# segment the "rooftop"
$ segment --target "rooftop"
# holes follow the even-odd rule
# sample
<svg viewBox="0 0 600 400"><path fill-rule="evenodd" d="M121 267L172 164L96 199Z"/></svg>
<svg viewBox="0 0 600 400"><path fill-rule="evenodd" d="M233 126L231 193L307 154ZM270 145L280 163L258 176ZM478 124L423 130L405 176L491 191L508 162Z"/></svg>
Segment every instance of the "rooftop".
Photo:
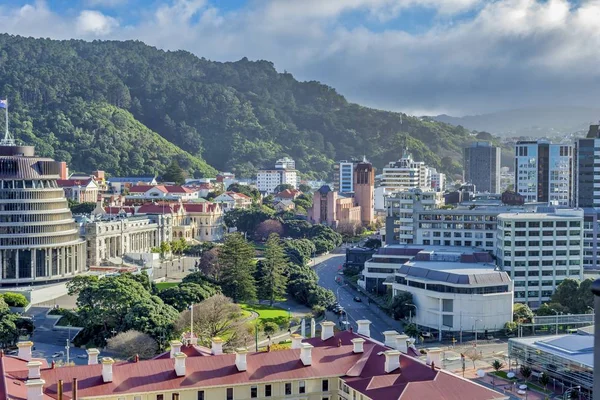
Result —
<svg viewBox="0 0 600 400"><path fill-rule="evenodd" d="M584 214L582 209L556 209L556 212L531 212L503 213L498 215L498 218L509 219L530 220L559 219L578 219L582 218Z"/></svg>
<svg viewBox="0 0 600 400"><path fill-rule="evenodd" d="M511 342L525 345L534 349L540 351L564 358L570 362L575 362L593 369L594 345L594 335L567 334L566 335L539 337L515 338L508 339Z"/></svg>

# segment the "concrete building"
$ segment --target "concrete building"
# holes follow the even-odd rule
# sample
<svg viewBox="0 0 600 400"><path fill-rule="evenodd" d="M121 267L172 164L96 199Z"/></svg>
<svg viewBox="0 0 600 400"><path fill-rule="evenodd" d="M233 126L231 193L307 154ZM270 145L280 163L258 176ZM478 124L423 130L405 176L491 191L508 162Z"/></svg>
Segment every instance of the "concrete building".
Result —
<svg viewBox="0 0 600 400"><path fill-rule="evenodd" d="M137 185L129 188L125 197L126 204L143 204L149 201L181 201L185 202L194 200L199 198L199 190L187 186L167 185Z"/></svg>
<svg viewBox="0 0 600 400"><path fill-rule="evenodd" d="M574 159L575 172L574 187L574 200L576 207L587 208L600 207L600 181L598 178L600 175L600 163L596 162L600 154L600 134L599 125L591 125L586 138L579 139L575 142Z"/></svg>
<svg viewBox="0 0 600 400"><path fill-rule="evenodd" d="M252 198L242 193L228 191L221 194L213 199L213 202L221 204L224 212L226 212L238 208L246 209L252 207Z"/></svg>
<svg viewBox="0 0 600 400"><path fill-rule="evenodd" d="M477 191L481 192L500 193L500 177L501 149L492 145L488 142L473 142L470 147L463 149L464 181L475 185Z"/></svg>
<svg viewBox="0 0 600 400"><path fill-rule="evenodd" d="M92 177L88 177L85 179L71 179L63 180L61 179L57 180L57 185L63 189L65 194L65 197L70 200L81 203L88 202L96 203L100 188L98 183Z"/></svg>
<svg viewBox="0 0 600 400"><path fill-rule="evenodd" d="M361 224L361 207L355 204L355 199L352 197L348 197L333 191L328 185L323 186L313 194L313 207L309 211L309 219L314 223L325 224L334 228L338 227L341 224Z"/></svg>
<svg viewBox="0 0 600 400"><path fill-rule="evenodd" d="M553 212L519 213L498 214L497 250L496 254L498 266L509 273L514 282L515 292L515 302L526 303L532 308L536 308L549 300L558 285L565 279L569 278L583 280L583 235L584 215L583 210L565 210L559 209Z"/></svg>
<svg viewBox="0 0 600 400"><path fill-rule="evenodd" d="M33 146L0 145L0 286L29 285L62 281L86 271L85 262L85 243L79 236L78 229L67 204L64 191L57 184L60 174L61 164L51 159L35 156Z"/></svg>
<svg viewBox="0 0 600 400"><path fill-rule="evenodd" d="M513 320L513 288L511 280L507 273L496 267L490 254L482 251L452 247L420 250L408 261L396 268L393 278L384 283L391 287L395 296L403 292L411 292L416 310L415 323L422 327L427 327L437 331L439 340L442 340L442 332L458 332L460 336L465 331L473 332L496 331L503 329L505 323ZM366 262L365 269L370 268L371 262Z"/></svg>
<svg viewBox="0 0 600 400"><path fill-rule="evenodd" d="M278 169L285 169L294 170L296 169L295 162L292 158L288 157L284 157L282 158L277 160L275 164L275 168Z"/></svg>
<svg viewBox="0 0 600 400"><path fill-rule="evenodd" d="M584 208L584 215L583 230L584 234L583 253L583 265L584 271L592 271L600 269L600 208Z"/></svg>
<svg viewBox="0 0 600 400"><path fill-rule="evenodd" d="M170 341L170 351L153 359L116 362L110 357L99 358L99 349L88 349L88 365L49 369L45 360L33 359L31 355L32 342L20 342L18 356L4 356L0 360L0 387L5 388L5 399L10 400L43 400L57 397L59 391L65 399L140 400L213 400L256 399L349 400L431 399L440 400L501 400L509 397L439 368L441 364L441 351L429 350L428 364L418 359L414 346L407 344L407 336L394 331L386 331L386 344L370 339L370 320L359 320L358 333L347 331L334 333L335 322L325 321L321 323L321 336L305 339L299 335L292 335L292 348L278 351L249 352L246 348L237 348L234 353L223 353L223 339L213 338L210 348L192 343L188 345L178 341Z"/></svg>
<svg viewBox="0 0 600 400"><path fill-rule="evenodd" d="M334 178L333 183L334 187L333 190L342 193L354 193L354 172L355 166L359 161L349 161L345 160L339 162L334 165Z"/></svg>
<svg viewBox="0 0 600 400"><path fill-rule="evenodd" d="M424 190L431 190L431 182L430 169L426 166L424 162L415 162L406 149L402 158L395 162L391 162L383 169L380 181L380 185L377 189L375 199L375 208L382 211L385 207L384 198L394 192L402 192L417 188Z"/></svg>
<svg viewBox="0 0 600 400"><path fill-rule="evenodd" d="M292 185L295 190L298 186L298 177L296 169L274 168L276 169L262 169L257 172L257 189L262 193L272 194L278 185L285 184Z"/></svg>
<svg viewBox="0 0 600 400"><path fill-rule="evenodd" d="M109 190L113 193L123 193L124 190L134 186L145 185L153 186L158 184L155 176L139 176L137 177L112 177L108 179L108 186Z"/></svg>
<svg viewBox="0 0 600 400"><path fill-rule="evenodd" d="M354 171L354 196L356 204L360 207L360 221L364 226L371 224L374 220L374 190L375 172L372 164L364 160L361 162L356 164Z"/></svg>
<svg viewBox="0 0 600 400"><path fill-rule="evenodd" d="M434 168L429 168L429 173L431 180L431 189L438 192L444 192L446 187L446 177L444 173L439 172Z"/></svg>
<svg viewBox="0 0 600 400"><path fill-rule="evenodd" d="M547 203L554 206L572 207L574 174L573 161L573 149L571 145L555 144L539 140L541 141L518 141L515 148L515 191L524 196L526 202L534 202Z"/></svg>

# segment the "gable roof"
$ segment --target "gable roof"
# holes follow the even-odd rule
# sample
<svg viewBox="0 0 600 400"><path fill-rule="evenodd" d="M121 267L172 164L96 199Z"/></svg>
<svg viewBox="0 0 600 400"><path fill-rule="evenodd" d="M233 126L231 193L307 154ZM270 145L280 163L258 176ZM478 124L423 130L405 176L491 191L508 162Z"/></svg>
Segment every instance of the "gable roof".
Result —
<svg viewBox="0 0 600 400"><path fill-rule="evenodd" d="M302 193L298 190L294 189L286 189L276 194L274 197L284 199L293 199L300 195Z"/></svg>
<svg viewBox="0 0 600 400"><path fill-rule="evenodd" d="M60 179L56 180L58 186L62 188L67 187L68 187L83 186L81 187L88 186L91 182L95 183L95 181L91 178L87 178L89 179Z"/></svg>
<svg viewBox="0 0 600 400"><path fill-rule="evenodd" d="M165 186L161 185L154 185L156 186L150 185L136 185L138 186L133 186L129 189L129 193L144 193L151 189L155 188L162 192L167 193Z"/></svg>

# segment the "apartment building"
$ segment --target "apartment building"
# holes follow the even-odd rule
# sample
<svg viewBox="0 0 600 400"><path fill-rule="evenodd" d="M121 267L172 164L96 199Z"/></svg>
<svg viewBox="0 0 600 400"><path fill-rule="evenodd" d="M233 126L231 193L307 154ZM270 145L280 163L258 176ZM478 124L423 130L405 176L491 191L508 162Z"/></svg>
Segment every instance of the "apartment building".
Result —
<svg viewBox="0 0 600 400"><path fill-rule="evenodd" d="M477 191L482 192L499 193L500 189L500 177L501 155L501 149L492 145L488 142L473 142L471 146L463 149L464 181L475 185Z"/></svg>
<svg viewBox="0 0 600 400"><path fill-rule="evenodd" d="M223 353L223 340L214 337L210 348L199 346L192 340L187 344L171 340L170 351L153 359L118 362L109 357L99 358L99 349L88 349L88 365L57 368L48 366L45 360L32 358L33 342L20 342L18 356L0 356L0 387L4 388L6 400L81 399L125 400L212 400L279 399L288 398L306 400L382 400L427 397L438 400L460 400L464 399L491 400L509 399L504 395L441 369L441 350L430 349L426 363L416 358L417 352L407 336L394 331L383 332L387 340L383 344L370 338L370 320L358 320L358 332L344 331L334 334L335 323L328 321L321 322L321 336L305 339L298 335L292 335L292 348L278 351L251 352L239 347L233 354Z"/></svg>
<svg viewBox="0 0 600 400"><path fill-rule="evenodd" d="M444 192L444 191L446 187L446 177L444 173L439 172L434 168L429 168L429 173L431 180L431 189L438 192Z"/></svg>
<svg viewBox="0 0 600 400"><path fill-rule="evenodd" d="M573 202L573 184L574 180L573 147L569 145L555 144L539 140L541 141L518 141L515 148L515 191L524 196L526 202L536 202L547 203L553 206L571 207Z"/></svg>
<svg viewBox="0 0 600 400"><path fill-rule="evenodd" d="M575 206L584 208L600 207L600 134L599 125L591 125L586 138L579 139L575 142L574 159L575 172L574 189Z"/></svg>
<svg viewBox="0 0 600 400"><path fill-rule="evenodd" d="M526 213L507 213L498 215L497 250L497 265L509 273L514 283L514 294L515 302L527 303L530 307L535 308L548 301L559 284L566 278L583 280L583 238L584 210L548 210L548 212Z"/></svg>
<svg viewBox="0 0 600 400"><path fill-rule="evenodd" d="M431 181L430 168L427 167L424 162L418 162L413 160L412 156L406 150L401 159L394 162L390 162L387 166L383 168L379 186L375 191L375 209L384 211L385 207L384 198L395 192L402 192L417 188L424 190L431 190Z"/></svg>
<svg viewBox="0 0 600 400"><path fill-rule="evenodd" d="M354 192L354 169L358 161L354 160L349 161L347 160L343 160L334 165L334 177L333 181L334 191L341 193L350 193Z"/></svg>

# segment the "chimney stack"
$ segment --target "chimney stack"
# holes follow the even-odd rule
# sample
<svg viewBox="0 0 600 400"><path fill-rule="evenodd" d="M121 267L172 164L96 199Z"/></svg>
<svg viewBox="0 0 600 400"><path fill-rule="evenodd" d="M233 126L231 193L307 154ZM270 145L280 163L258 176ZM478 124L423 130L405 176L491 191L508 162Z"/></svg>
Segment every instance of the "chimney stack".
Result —
<svg viewBox="0 0 600 400"><path fill-rule="evenodd" d="M58 380L57 385L57 400L63 400L63 380Z"/></svg>
<svg viewBox="0 0 600 400"><path fill-rule="evenodd" d="M112 358L108 357L103 357L102 360L102 374L103 382L107 383L113 381L113 367L114 361Z"/></svg>
<svg viewBox="0 0 600 400"><path fill-rule="evenodd" d="M236 356L235 363L238 370L238 371L242 372L247 370L247 356L248 350L245 348L239 348L237 349L236 350Z"/></svg>
<svg viewBox="0 0 600 400"><path fill-rule="evenodd" d="M321 322L321 340L326 340L334 336L334 331L335 323L331 321L325 321Z"/></svg>
<svg viewBox="0 0 600 400"><path fill-rule="evenodd" d="M27 400L43 400L44 396L43 391L43 386L45 383L45 381L41 379L28 379L25 383L27 390Z"/></svg>
<svg viewBox="0 0 600 400"><path fill-rule="evenodd" d="M174 364L175 371L177 376L181 377L186 375L186 361L187 355L181 352L178 352L174 354L175 363Z"/></svg>
<svg viewBox="0 0 600 400"><path fill-rule="evenodd" d="M384 342L385 346L393 348L397 347L396 346L396 337L400 334L396 331L393 330L389 331L384 331L383 334L385 339Z"/></svg>
<svg viewBox="0 0 600 400"><path fill-rule="evenodd" d="M408 352L408 345L407 341L410 340L408 336L404 334L400 335L396 335L396 344L395 348L406 355Z"/></svg>
<svg viewBox="0 0 600 400"><path fill-rule="evenodd" d="M291 345L291 349L300 349L303 338L300 334L292 334L291 337L291 341L292 341Z"/></svg>
<svg viewBox="0 0 600 400"><path fill-rule="evenodd" d="M370 327L371 321L367 320L359 320L357 321L358 329L357 333L364 336L369 337L370 337Z"/></svg>
<svg viewBox="0 0 600 400"><path fill-rule="evenodd" d="M353 353L363 353L363 347L365 340L366 339L360 338L356 338L351 340L352 344L353 342Z"/></svg>
<svg viewBox="0 0 600 400"><path fill-rule="evenodd" d="M301 344L300 359L304 366L308 366L312 365L312 352L313 346L307 343L303 343Z"/></svg>
<svg viewBox="0 0 600 400"><path fill-rule="evenodd" d="M19 342L17 343L18 351L18 358L20 358L26 361L31 361L32 357L32 352L33 342L29 341L22 341L24 342Z"/></svg>
<svg viewBox="0 0 600 400"><path fill-rule="evenodd" d="M72 394L71 399L73 400L77 400L78 398L78 393L77 395L78 389L78 382L77 378L73 378L72 381Z"/></svg>
<svg viewBox="0 0 600 400"><path fill-rule="evenodd" d="M219 337L215 337L212 339L211 348L211 353L214 355L218 355L223 354L223 348L222 350L223 344L223 340Z"/></svg>
<svg viewBox="0 0 600 400"><path fill-rule="evenodd" d="M427 354L426 363L427 365L431 365L432 363L436 365L441 365L442 348L431 348L427 350Z"/></svg>
<svg viewBox="0 0 600 400"><path fill-rule="evenodd" d="M38 361L31 361L27 363L28 373L28 379L32 380L41 378L41 370L42 362Z"/></svg>
<svg viewBox="0 0 600 400"><path fill-rule="evenodd" d="M176 353L177 353L181 352L182 342L178 340L173 340L169 342L170 344L171 349L170 352L170 358L174 358Z"/></svg>
<svg viewBox="0 0 600 400"><path fill-rule="evenodd" d="M89 348L91 349L87 349L86 352L88 356L88 365L97 365L98 363L98 357L100 353L100 351L98 349L94 348Z"/></svg>
<svg viewBox="0 0 600 400"><path fill-rule="evenodd" d="M388 350L384 352L385 360L385 362L384 369L386 373L390 373L399 368L400 368L400 352L396 350Z"/></svg>

